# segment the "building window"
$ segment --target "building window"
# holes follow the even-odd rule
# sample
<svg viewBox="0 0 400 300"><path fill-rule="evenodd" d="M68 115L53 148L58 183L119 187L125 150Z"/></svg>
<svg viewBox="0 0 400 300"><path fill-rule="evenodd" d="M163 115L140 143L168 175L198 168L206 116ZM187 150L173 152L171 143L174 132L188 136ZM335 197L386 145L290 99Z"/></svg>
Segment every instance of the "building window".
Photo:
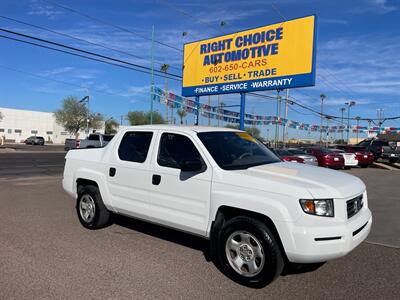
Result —
<svg viewBox="0 0 400 300"><path fill-rule="evenodd" d="M36 130L31 130L31 134L37 134L39 132Z"/></svg>
<svg viewBox="0 0 400 300"><path fill-rule="evenodd" d="M12 132L12 129L8 129L7 132L9 134L13 133Z"/></svg>
<svg viewBox="0 0 400 300"><path fill-rule="evenodd" d="M46 134L48 135L52 135L53 133L53 131L47 131Z"/></svg>
<svg viewBox="0 0 400 300"><path fill-rule="evenodd" d="M22 131L21 129L15 129L14 132L16 133L20 133L21 135Z"/></svg>
<svg viewBox="0 0 400 300"><path fill-rule="evenodd" d="M59 134L64 135L68 135L68 133L66 132L62 132Z"/></svg>
<svg viewBox="0 0 400 300"><path fill-rule="evenodd" d="M0 132L5 132L5 129L1 128L0 127Z"/></svg>

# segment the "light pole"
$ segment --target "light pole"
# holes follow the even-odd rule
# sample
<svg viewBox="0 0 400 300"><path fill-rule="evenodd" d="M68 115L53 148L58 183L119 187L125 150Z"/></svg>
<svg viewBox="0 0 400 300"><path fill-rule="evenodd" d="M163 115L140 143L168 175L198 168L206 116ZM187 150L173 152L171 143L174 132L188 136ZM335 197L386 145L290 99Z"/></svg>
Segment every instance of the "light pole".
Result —
<svg viewBox="0 0 400 300"><path fill-rule="evenodd" d="M327 126L328 130L327 128L326 141L326 148L328 148L330 135L329 128L330 122L332 118L333 117L328 116L326 117L327 121Z"/></svg>
<svg viewBox="0 0 400 300"><path fill-rule="evenodd" d="M356 134L356 143L358 144L359 131L359 127L358 129L359 125L360 118L358 115L356 118L357 122L357 126L356 131L357 129Z"/></svg>
<svg viewBox="0 0 400 300"><path fill-rule="evenodd" d="M323 120L323 102L326 97L326 95L322 94L320 95L321 105L321 112L320 129L320 144L322 144L322 136L323 128L322 130Z"/></svg>
<svg viewBox="0 0 400 300"><path fill-rule="evenodd" d="M377 114L379 127L381 127L384 121L384 110L383 108L379 108L378 110L377 108Z"/></svg>
<svg viewBox="0 0 400 300"><path fill-rule="evenodd" d="M90 112L89 111L89 96L86 96L80 100L79 103L84 103L84 101L87 105L86 120L86 136L88 136L89 132L89 121L90 123L89 116Z"/></svg>
<svg viewBox="0 0 400 300"><path fill-rule="evenodd" d="M344 117L344 113L346 109L347 108L342 107L341 109L340 107L341 115L341 126L344 127L344 123L343 121ZM343 136L343 128L341 128L341 143L344 143Z"/></svg>
<svg viewBox="0 0 400 300"><path fill-rule="evenodd" d="M357 103L354 101L350 101L345 103L345 105L349 106L348 107L348 111L347 126L347 144L349 144L349 140L350 126L350 110L351 106L353 106Z"/></svg>
<svg viewBox="0 0 400 300"><path fill-rule="evenodd" d="M151 81L150 104L150 124L153 124L153 99L155 91L154 86L154 25L152 25L151 47Z"/></svg>

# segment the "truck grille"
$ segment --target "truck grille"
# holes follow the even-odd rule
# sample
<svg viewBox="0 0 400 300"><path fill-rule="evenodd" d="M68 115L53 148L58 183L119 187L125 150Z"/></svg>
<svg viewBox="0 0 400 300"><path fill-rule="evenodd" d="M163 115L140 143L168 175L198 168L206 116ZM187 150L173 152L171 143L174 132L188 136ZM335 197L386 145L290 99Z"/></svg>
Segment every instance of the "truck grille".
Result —
<svg viewBox="0 0 400 300"><path fill-rule="evenodd" d="M350 218L356 214L362 209L363 205L363 195L361 195L357 197L347 201L346 203L347 205L347 214L348 218Z"/></svg>

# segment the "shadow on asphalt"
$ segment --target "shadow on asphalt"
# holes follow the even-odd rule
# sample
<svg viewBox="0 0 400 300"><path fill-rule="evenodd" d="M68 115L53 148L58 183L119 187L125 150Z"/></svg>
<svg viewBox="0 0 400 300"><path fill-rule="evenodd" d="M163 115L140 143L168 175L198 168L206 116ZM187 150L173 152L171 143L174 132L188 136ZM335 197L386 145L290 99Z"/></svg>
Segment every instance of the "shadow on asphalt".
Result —
<svg viewBox="0 0 400 300"><path fill-rule="evenodd" d="M205 239L200 237L176 230L158 225L135 219L119 215L113 215L113 223L138 232L181 245L199 251L203 252L204 256L207 261L211 261L209 247L209 242Z"/></svg>
<svg viewBox="0 0 400 300"><path fill-rule="evenodd" d="M207 262L211 262L212 260L210 253L209 243L206 239L169 228L132 218L127 217L120 215L113 215L113 223L120 226L145 234L177 244L202 252ZM281 275L282 276L301 274L315 271L324 265L326 263L302 264L286 263L285 267Z"/></svg>

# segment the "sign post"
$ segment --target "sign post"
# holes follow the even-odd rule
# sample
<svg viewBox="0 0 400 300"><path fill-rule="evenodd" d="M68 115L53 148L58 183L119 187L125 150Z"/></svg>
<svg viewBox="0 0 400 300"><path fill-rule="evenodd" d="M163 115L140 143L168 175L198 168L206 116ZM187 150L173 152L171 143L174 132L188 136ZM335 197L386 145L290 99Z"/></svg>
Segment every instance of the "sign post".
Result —
<svg viewBox="0 0 400 300"><path fill-rule="evenodd" d="M199 118L200 102L200 96L195 96L195 104L196 108L195 115L195 124L196 126L199 125Z"/></svg>
<svg viewBox="0 0 400 300"><path fill-rule="evenodd" d="M244 124L245 122L244 118L245 116L245 98L246 94L245 92L241 92L240 95L241 95L240 110L240 119L239 128L240 130L244 130L245 128Z"/></svg>

